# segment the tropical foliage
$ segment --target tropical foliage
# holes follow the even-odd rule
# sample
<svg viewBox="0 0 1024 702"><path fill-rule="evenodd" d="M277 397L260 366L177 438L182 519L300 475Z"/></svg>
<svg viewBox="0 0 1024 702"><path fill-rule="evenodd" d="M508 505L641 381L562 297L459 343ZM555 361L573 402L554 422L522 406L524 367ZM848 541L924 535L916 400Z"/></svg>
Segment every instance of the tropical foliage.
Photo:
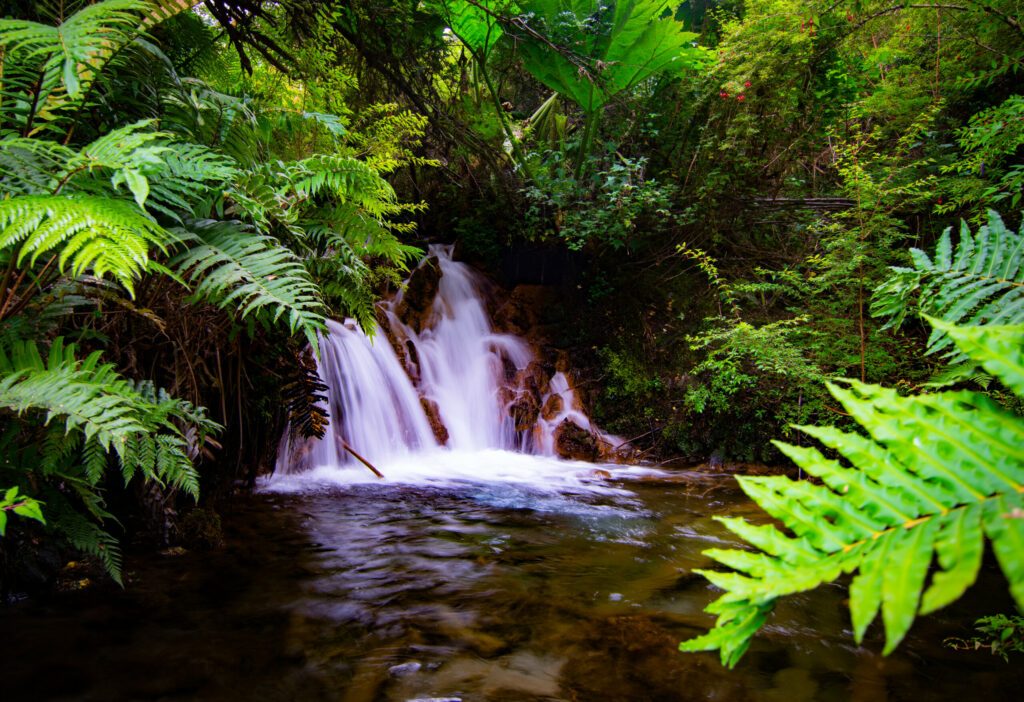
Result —
<svg viewBox="0 0 1024 702"><path fill-rule="evenodd" d="M223 428L205 409L170 395L132 365L138 379L129 379L100 355L134 360L134 350L106 346L115 328L96 329L75 319L79 310L99 317L110 307L124 326L141 319L170 339L175 359L186 355L189 380L161 374L175 387L187 386L197 401L205 392L196 371L198 348L185 346L185 320L167 321L181 304L222 311L226 333L298 335L316 349L330 301L372 330L375 280L393 280L419 251L397 240L414 226L402 218L423 208L402 203L382 175L412 161L417 122L406 122L390 145L376 143L365 161L359 157L360 140L349 140L342 117L312 110L295 110L280 98L247 96L245 86L216 86L202 76L183 77L172 33L155 35L168 20L188 29L216 46L186 2L106 0L82 5L62 18L0 19L0 178L5 190L0 205L0 398L3 453L0 483L8 485L1 512L5 529L9 514L41 521L79 548L100 558L112 576L120 582L120 552L106 525L115 523L103 500L115 466L126 486L135 476L161 487L169 500L179 492L198 500L201 481L197 465L220 445L211 437ZM230 422L221 375L219 419ZM100 110L124 100L113 115ZM306 134L305 143L286 135ZM260 64L264 76L276 69Z"/></svg>
<svg viewBox="0 0 1024 702"><path fill-rule="evenodd" d="M720 649L723 664L735 666L779 597L811 589L845 574L855 574L849 593L854 635L859 644L881 609L888 654L902 641L917 614L927 614L956 601L977 577L987 536L1019 606L1024 606L1024 453L1024 420L981 394L963 391L905 397L879 386L850 381L829 385L829 391L868 434L805 425L799 430L816 439L848 463L828 457L818 449L778 442L778 447L819 484L781 476L740 478L740 485L751 498L786 527L786 532L771 524L757 526L743 519L722 519L726 527L761 551L711 549L706 554L737 572L699 571L726 592L707 609L718 616L715 630L680 645L682 651ZM1019 397L1024 396L1024 325L960 327L934 321L966 356L981 364ZM933 557L940 566L925 587Z"/></svg>
<svg viewBox="0 0 1024 702"><path fill-rule="evenodd" d="M954 250L951 239L951 227L945 230L938 241L933 259L919 249L910 249L914 267L894 267L890 278L876 290L872 304L872 315L891 318L885 327L899 327L907 315L912 299L916 298L916 307L920 314L938 318L954 324L976 325L987 324L1020 324L1024 318L1024 226L1016 233L1008 229L998 214L990 210L987 223L972 234L966 222L961 225L958 243ZM949 348L954 344L941 326L935 326L928 340L928 354L947 350L947 355L957 355Z"/></svg>

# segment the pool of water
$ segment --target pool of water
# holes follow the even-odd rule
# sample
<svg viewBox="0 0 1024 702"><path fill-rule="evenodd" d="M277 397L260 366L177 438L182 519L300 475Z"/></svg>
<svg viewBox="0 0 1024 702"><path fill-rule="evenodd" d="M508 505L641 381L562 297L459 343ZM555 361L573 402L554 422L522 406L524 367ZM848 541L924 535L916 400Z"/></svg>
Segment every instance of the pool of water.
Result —
<svg viewBox="0 0 1024 702"><path fill-rule="evenodd" d="M967 634L973 617L1011 609L1004 584L991 568L964 602L918 622L896 655L881 657L881 628L873 628L863 649L853 645L844 588L838 585L784 601L735 671L723 670L713 654L680 654L675 645L712 625L702 610L716 593L693 569L711 565L701 550L735 543L714 515L757 515L730 478L641 472L544 486L543 481L475 482L468 473L456 479L405 484L272 484L269 491L236 499L225 515L226 545L218 550L127 558L127 588L99 585L0 608L0 696L5 700L320 700L355 702L426 700L498 701L751 700L798 702L805 700L924 701L1016 698L1024 684L1022 667L981 652L955 652L940 645L945 636Z"/></svg>

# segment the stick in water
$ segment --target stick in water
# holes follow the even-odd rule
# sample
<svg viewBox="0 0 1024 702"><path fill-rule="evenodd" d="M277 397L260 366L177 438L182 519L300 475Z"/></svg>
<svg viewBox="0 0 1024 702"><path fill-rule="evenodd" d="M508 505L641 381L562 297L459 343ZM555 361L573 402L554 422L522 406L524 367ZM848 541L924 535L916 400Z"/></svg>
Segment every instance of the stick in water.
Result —
<svg viewBox="0 0 1024 702"><path fill-rule="evenodd" d="M352 448L343 438L341 442L344 449L350 453L354 457L362 463L380 479L384 479L383 474L369 462Z"/></svg>

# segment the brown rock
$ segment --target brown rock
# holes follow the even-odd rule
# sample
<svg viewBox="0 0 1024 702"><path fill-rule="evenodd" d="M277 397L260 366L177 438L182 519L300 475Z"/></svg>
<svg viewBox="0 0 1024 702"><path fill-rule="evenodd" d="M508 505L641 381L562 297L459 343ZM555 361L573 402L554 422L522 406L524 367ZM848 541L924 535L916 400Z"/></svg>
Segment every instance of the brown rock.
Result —
<svg viewBox="0 0 1024 702"><path fill-rule="evenodd" d="M509 406L508 410L515 423L516 431L522 432L531 430L536 423L540 410L539 403L535 395L530 392L521 392Z"/></svg>
<svg viewBox="0 0 1024 702"><path fill-rule="evenodd" d="M433 301L437 293L441 274L437 256L431 256L418 266L409 277L401 300L396 307L395 311L399 318L414 329L418 333L424 329L429 319Z"/></svg>
<svg viewBox="0 0 1024 702"><path fill-rule="evenodd" d="M554 419L563 411L564 407L563 398L559 395L551 395L544 404L541 412L544 419L551 422Z"/></svg>
<svg viewBox="0 0 1024 702"><path fill-rule="evenodd" d="M440 416L439 408L436 402L426 397L421 397L420 402L430 424L432 430L439 444L445 445L449 438L449 433Z"/></svg>
<svg viewBox="0 0 1024 702"><path fill-rule="evenodd" d="M593 433L577 425L569 419L565 419L555 430L554 436L556 452L563 458L585 461L595 461L598 456L598 439Z"/></svg>

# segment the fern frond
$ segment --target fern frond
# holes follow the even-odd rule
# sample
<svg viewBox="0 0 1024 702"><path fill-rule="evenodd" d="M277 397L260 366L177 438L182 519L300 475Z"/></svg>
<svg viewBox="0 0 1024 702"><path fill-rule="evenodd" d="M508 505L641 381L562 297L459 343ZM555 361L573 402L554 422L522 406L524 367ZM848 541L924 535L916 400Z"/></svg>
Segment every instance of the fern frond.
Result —
<svg viewBox="0 0 1024 702"><path fill-rule="evenodd" d="M349 202L354 203L376 217L382 217L395 211L391 208L397 200L394 190L372 167L356 158L338 155L319 155L294 163L289 170L289 188L302 198L311 198L323 193L331 196L344 203Z"/></svg>
<svg viewBox="0 0 1024 702"><path fill-rule="evenodd" d="M930 613L956 600L975 581L987 535L1019 607L1024 603L1024 420L976 392L947 392L908 398L874 385L845 380L847 387L829 385L830 392L866 431L867 436L830 427L798 427L846 460L829 459L818 449L775 442L782 451L821 485L779 476L739 478L744 491L791 532L786 533L772 525L754 526L741 519L722 519L727 528L763 552L713 549L705 553L736 572L699 571L726 592L707 609L719 617L714 631L679 645L682 651L720 649L723 664L734 666L778 597L818 587L845 573L856 573L850 588L850 608L857 642L881 610L888 654L903 639L918 613ZM1024 325L963 327L936 323L967 356L1024 398ZM926 586L933 556L940 567Z"/></svg>
<svg viewBox="0 0 1024 702"><path fill-rule="evenodd" d="M935 249L934 258L919 249L910 249L914 268L892 268L893 274L877 289L872 301L871 312L873 316L890 318L885 327L900 327L916 295L919 313L960 325L1001 324L1020 324L1024 319L1024 226L1016 233L1007 229L997 212L989 211L987 224L972 234L965 222L961 225L959 241L954 251L951 238L951 227L944 231ZM947 351L946 355L962 360L942 328L936 325L928 341L928 354Z"/></svg>
<svg viewBox="0 0 1024 702"><path fill-rule="evenodd" d="M242 320L251 315L276 323L283 317L292 334L301 331L313 346L317 347L316 334L325 328L325 311L319 290L298 258L274 238L254 233L238 223L205 220L193 223L188 230L178 230L190 247L172 260L170 264L195 285L195 298L212 301L222 308L235 308Z"/></svg>
<svg viewBox="0 0 1024 702"><path fill-rule="evenodd" d="M5 63L13 62L16 68L39 67L43 76L36 99L41 106L38 114L45 120L50 120L81 98L114 55L136 37L175 14L189 10L192 4L184 0L104 0L82 7L56 27L26 20L0 19L0 43L5 49Z"/></svg>
<svg viewBox="0 0 1024 702"><path fill-rule="evenodd" d="M120 585L123 585L122 574L122 556L117 539L107 532L99 525L70 508L66 508L58 512L57 518L53 520L54 525L73 547L83 552L98 558L112 579Z"/></svg>
<svg viewBox="0 0 1024 702"><path fill-rule="evenodd" d="M133 283L149 266L149 250L154 247L166 252L168 245L176 241L175 237L130 203L112 198L92 196L28 195L0 201L0 248L19 246L17 265L33 265L43 255L55 258L59 271L69 270L75 277L89 271L98 277L112 276L133 294Z"/></svg>
<svg viewBox="0 0 1024 702"><path fill-rule="evenodd" d="M73 100L79 97L111 54L130 40L140 23L141 14L148 6L142 0L106 0L82 8L56 27L26 20L0 19L0 44L12 58L4 61L33 67L38 65L43 77L37 90L44 100L36 100L41 104L49 103L41 112L52 113L69 99ZM64 97L54 97L62 83Z"/></svg>
<svg viewBox="0 0 1024 702"><path fill-rule="evenodd" d="M183 214L193 218L208 215L213 206L214 202L227 185L238 177L239 173L232 159L200 145L186 142L173 142L173 148L162 154L162 163L158 172L149 179L149 197L147 201L147 207L183 224Z"/></svg>
<svg viewBox="0 0 1024 702"><path fill-rule="evenodd" d="M9 136L0 141L0 186L11 196L34 194L50 194L58 187L59 175L67 172L69 163L77 156L74 150L58 143L42 139Z"/></svg>

